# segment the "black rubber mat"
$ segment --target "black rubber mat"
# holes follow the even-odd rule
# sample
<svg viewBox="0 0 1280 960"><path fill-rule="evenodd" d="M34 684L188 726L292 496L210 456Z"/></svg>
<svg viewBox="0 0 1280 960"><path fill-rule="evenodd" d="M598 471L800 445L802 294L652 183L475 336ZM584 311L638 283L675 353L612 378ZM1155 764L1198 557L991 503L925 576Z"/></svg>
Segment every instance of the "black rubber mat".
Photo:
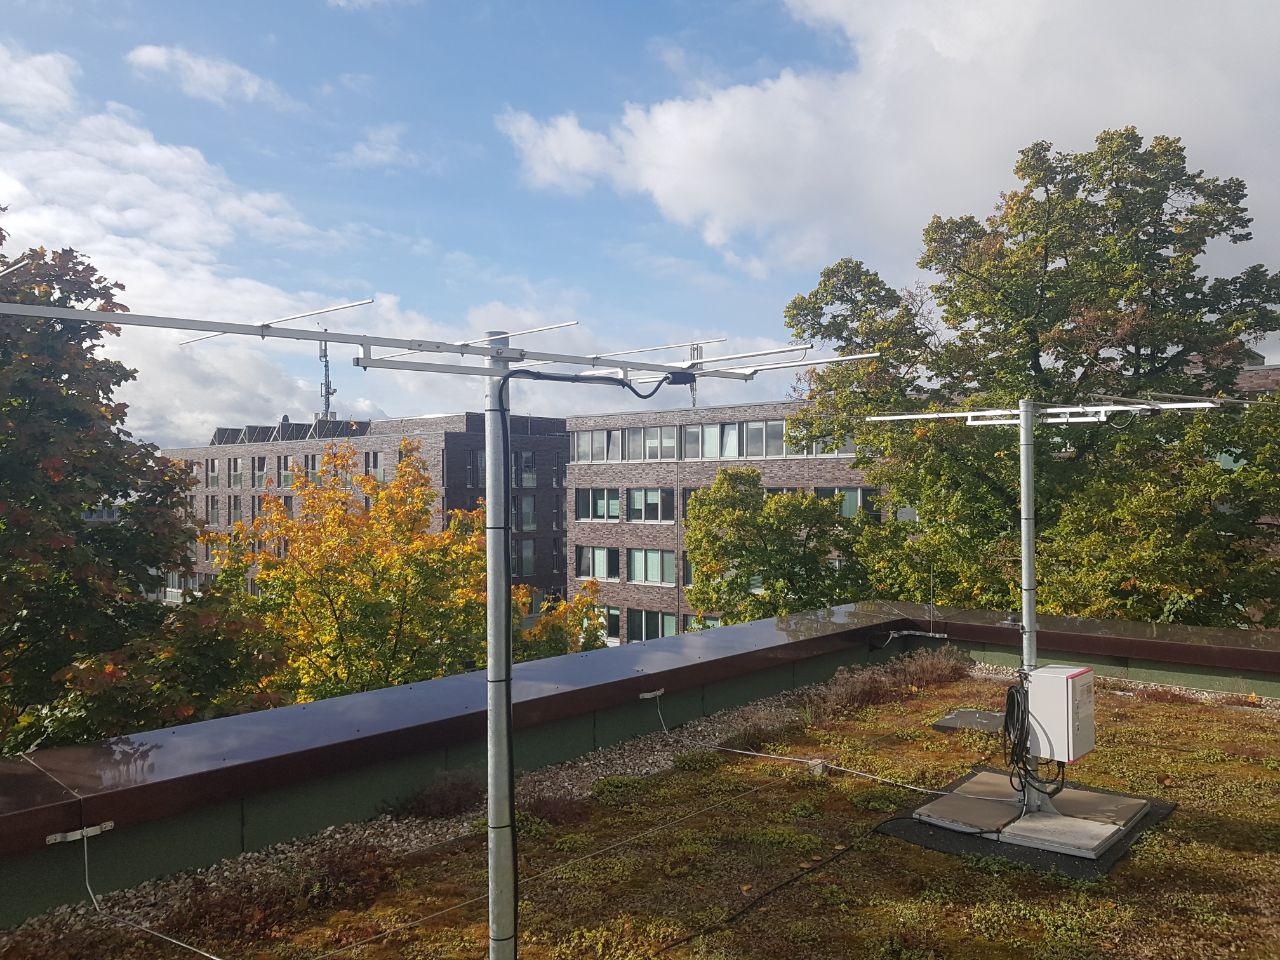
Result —
<svg viewBox="0 0 1280 960"><path fill-rule="evenodd" d="M932 800L926 797L921 803L904 809L875 827L877 833L896 838L921 847L946 853L999 858L1049 873L1057 873L1076 879L1087 880L1105 876L1127 855L1133 843L1145 832L1165 820L1178 805L1150 797L1142 797L1151 805L1130 831L1096 860L1046 851L952 830L915 820L912 815L915 810ZM979 772L990 772L992 768L983 768L958 779L944 789L953 790ZM1070 787L1121 796L1131 796L1071 782L1067 782Z"/></svg>

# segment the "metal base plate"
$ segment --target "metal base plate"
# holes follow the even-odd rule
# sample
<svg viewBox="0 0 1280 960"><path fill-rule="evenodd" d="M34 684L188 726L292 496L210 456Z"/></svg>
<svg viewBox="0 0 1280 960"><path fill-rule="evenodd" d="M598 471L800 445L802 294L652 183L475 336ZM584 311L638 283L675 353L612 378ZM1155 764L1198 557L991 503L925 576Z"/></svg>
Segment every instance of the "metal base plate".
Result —
<svg viewBox="0 0 1280 960"><path fill-rule="evenodd" d="M1148 810L1150 805L1146 800L1070 787L1063 789L1052 801L1056 811L1032 812L1022 816L1018 797L1006 775L980 771L955 788L954 792L923 805L913 813L915 819L946 829L977 835L1002 842L1095 860L1124 836Z"/></svg>

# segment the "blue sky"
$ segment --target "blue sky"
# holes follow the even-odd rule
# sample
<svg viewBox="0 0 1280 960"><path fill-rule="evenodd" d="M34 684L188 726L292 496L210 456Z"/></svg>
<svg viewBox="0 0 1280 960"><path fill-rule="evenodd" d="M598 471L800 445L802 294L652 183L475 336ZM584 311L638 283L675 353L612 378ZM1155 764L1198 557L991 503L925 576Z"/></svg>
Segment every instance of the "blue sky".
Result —
<svg viewBox="0 0 1280 960"><path fill-rule="evenodd" d="M1270 47L1279 18L1273 5L1242 3L1210 15L1197 3L1056 5L1047 0L880 4L838 0L613 3L461 4L429 0L292 0L274 3L21 0L7 9L0 41L0 200L13 244L76 245L130 289L123 299L136 311L255 321L370 295L378 304L331 318L334 327L455 340L488 328L580 320L572 332L529 338L528 344L589 351L721 335L739 350L785 339L781 308L838 256L861 257L898 285L920 280L913 264L928 215L984 212L1007 186L1016 149L1037 138L1084 148L1100 128L1127 123L1184 137L1194 163L1250 182L1257 240L1221 264L1280 261L1280 192L1272 179L1277 133L1264 108L1280 94L1280 72ZM310 349L220 341L180 348L177 334L129 331L112 350L140 371L126 392L136 432L164 444L203 441L214 425L305 415L313 408L317 366ZM355 415L408 415L477 405L477 386L418 376L352 371L346 353L335 351L339 411ZM617 408L619 399L528 388L521 399L530 410ZM791 378L777 373L750 386L709 389L709 401L784 396Z"/></svg>

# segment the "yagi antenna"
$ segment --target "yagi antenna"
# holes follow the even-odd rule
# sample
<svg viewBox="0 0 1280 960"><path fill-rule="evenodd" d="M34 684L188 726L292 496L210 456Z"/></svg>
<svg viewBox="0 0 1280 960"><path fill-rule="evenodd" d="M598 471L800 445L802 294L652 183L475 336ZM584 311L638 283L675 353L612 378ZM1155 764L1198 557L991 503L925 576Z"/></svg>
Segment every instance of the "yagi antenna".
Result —
<svg viewBox="0 0 1280 960"><path fill-rule="evenodd" d="M363 300L331 306L281 318L263 323L262 327L269 327L277 324L333 312L358 306L372 304L374 301L372 297ZM185 345L225 335L222 333L213 333L203 336L194 338L180 342L179 346Z"/></svg>

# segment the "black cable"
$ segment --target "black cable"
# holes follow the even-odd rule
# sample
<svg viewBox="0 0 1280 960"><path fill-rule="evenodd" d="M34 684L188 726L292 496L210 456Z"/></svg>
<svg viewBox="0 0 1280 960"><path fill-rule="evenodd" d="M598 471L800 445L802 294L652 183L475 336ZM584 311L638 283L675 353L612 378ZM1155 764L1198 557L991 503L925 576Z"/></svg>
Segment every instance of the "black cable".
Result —
<svg viewBox="0 0 1280 960"><path fill-rule="evenodd" d="M656 957L677 947L708 935L726 927L753 909L764 900L801 878L820 871L839 858L849 853L854 847L849 845L821 861L783 880L751 899L747 903L724 919L701 930L665 944L650 956Z"/></svg>
<svg viewBox="0 0 1280 960"><path fill-rule="evenodd" d="M1048 797L1056 796L1065 787L1065 763L1057 761L1055 775L1047 780L1040 776L1040 766L1054 761L1043 761L1030 754L1030 716L1026 685L1027 675L1019 670L1019 681L1008 688L1002 730L1002 742L1005 763L1010 769L1009 780L1011 787L1025 798L1027 789L1034 789Z"/></svg>

